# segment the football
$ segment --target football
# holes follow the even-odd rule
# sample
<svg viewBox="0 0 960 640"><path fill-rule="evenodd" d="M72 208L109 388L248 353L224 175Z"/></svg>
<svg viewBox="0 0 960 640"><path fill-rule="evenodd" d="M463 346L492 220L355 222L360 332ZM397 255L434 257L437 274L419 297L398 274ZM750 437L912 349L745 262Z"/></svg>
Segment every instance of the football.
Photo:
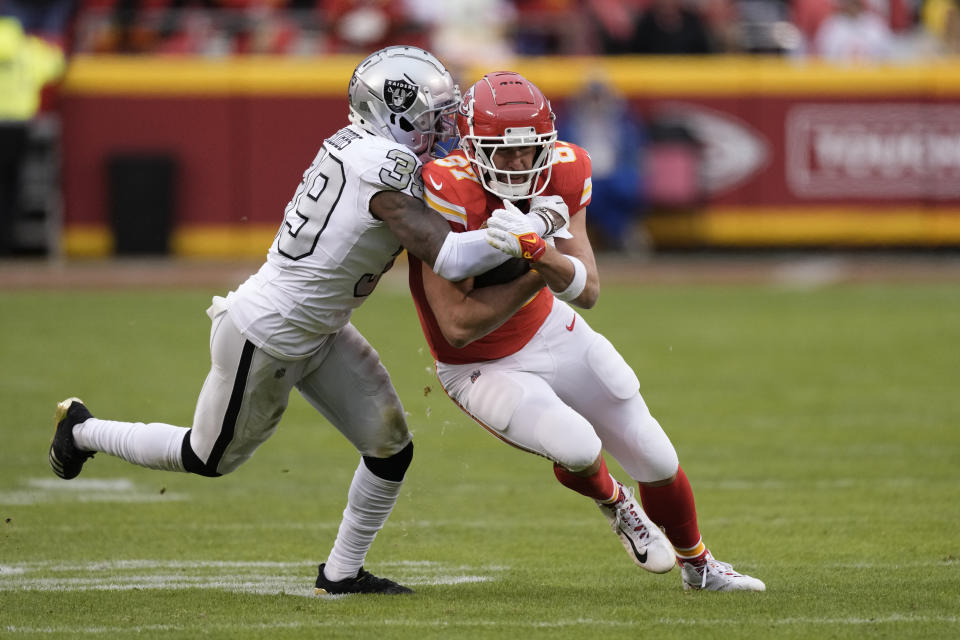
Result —
<svg viewBox="0 0 960 640"><path fill-rule="evenodd" d="M480 288L509 282L527 273L530 269L529 263L521 258L511 257L503 263L479 275L474 278L474 288Z"/></svg>

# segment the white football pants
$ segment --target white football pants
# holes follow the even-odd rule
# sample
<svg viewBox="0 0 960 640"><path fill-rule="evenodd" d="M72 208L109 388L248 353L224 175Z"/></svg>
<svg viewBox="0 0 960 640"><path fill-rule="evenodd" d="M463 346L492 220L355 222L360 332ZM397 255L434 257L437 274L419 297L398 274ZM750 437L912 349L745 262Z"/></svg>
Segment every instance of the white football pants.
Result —
<svg viewBox="0 0 960 640"><path fill-rule="evenodd" d="M319 351L300 360L279 360L244 339L227 313L222 311L213 317L210 346L212 364L197 401L192 429L160 423L130 423L92 418L73 430L78 447L108 453L149 468L184 471L213 476L226 474L238 468L273 434L287 406L290 393L294 387L365 456L385 459L401 451L412 439L405 421L403 406L377 353L350 323L328 338Z"/></svg>
<svg viewBox="0 0 960 640"><path fill-rule="evenodd" d="M287 405L290 392L294 388L351 442L362 455L383 458L396 454L411 441L401 402L377 353L353 325L349 324L328 339L315 354L300 360L280 360L257 348L240 334L227 312L214 317L211 335L211 368L198 399L190 441L193 451L207 467L215 467L220 474L232 471L249 458L274 432Z"/></svg>
<svg viewBox="0 0 960 640"><path fill-rule="evenodd" d="M516 447L546 457L573 471L585 469L592 464L602 449L608 451L635 481L654 482L670 478L677 472L678 460L674 447L660 425L651 415L639 391L639 381L633 371L609 341L590 327L583 318L564 302L555 299L552 311L531 341L515 354L498 360L460 365L437 363L437 375L445 391L461 408L495 436Z"/></svg>
<svg viewBox="0 0 960 640"><path fill-rule="evenodd" d="M197 402L192 429L160 423L131 423L92 418L73 428L77 446L118 456L130 462L155 469L191 472L208 476L228 474L248 459L274 432L286 408L291 390L296 387L309 403L326 417L365 457L388 458L402 451L412 439L406 425L403 408L377 353L351 324L330 336L316 354L295 361L279 360L243 338L226 311L213 316L210 345L212 365ZM338 580L356 575L376 535L388 517L398 497L402 482L377 477L361 460L352 481L343 517L325 572L329 580Z"/></svg>

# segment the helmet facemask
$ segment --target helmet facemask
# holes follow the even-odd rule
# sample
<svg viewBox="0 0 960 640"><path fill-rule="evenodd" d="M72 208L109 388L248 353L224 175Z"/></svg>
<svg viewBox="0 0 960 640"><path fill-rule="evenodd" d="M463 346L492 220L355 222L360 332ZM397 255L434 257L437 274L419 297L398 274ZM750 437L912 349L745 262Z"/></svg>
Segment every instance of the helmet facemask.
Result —
<svg viewBox="0 0 960 640"><path fill-rule="evenodd" d="M484 189L498 197L514 201L528 199L543 193L547 188L552 172L557 134L554 124L555 117L548 101L537 87L515 72L503 71L487 74L467 91L457 115L457 126L460 137L460 145ZM528 169L500 169L495 162L508 152L513 156L518 148L533 148L533 155ZM505 167L518 164L507 158L501 164Z"/></svg>
<svg viewBox="0 0 960 640"><path fill-rule="evenodd" d="M424 112L413 121L401 116L397 118L397 125L403 133L394 135L394 139L411 148L425 163L431 158L439 158L445 156L448 150L442 144L455 138L457 134L455 123L455 116L459 101L459 92L457 92L456 99ZM408 136L405 140L402 135Z"/></svg>
<svg viewBox="0 0 960 640"><path fill-rule="evenodd" d="M557 136L556 130L546 133L538 133L534 127L509 127L504 130L504 136L464 136L461 145L470 161L475 165L477 175L485 189L501 198L512 200L519 200L531 198L542 193L548 185L552 171L553 152ZM520 170L498 169L495 161L498 153L506 148L535 147L534 157L530 169Z"/></svg>

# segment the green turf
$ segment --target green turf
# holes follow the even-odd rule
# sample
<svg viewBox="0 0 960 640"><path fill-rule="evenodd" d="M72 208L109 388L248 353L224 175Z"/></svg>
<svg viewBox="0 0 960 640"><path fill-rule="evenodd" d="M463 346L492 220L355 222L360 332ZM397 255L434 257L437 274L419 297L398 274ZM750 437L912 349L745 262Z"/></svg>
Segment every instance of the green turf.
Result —
<svg viewBox="0 0 960 640"><path fill-rule="evenodd" d="M277 434L239 472L217 480L140 469L101 454L86 467L79 490L54 479L45 461L55 403L77 394L101 417L187 424L208 363L206 305L212 292L0 292L0 636L19 638L358 638L637 638L883 638L960 637L960 390L960 289L956 284L900 285L863 284L801 290L762 286L605 286L599 306L584 316L613 341L636 370L650 408L671 435L696 492L703 535L717 556L766 581L765 594L684 593L677 572L658 577L635 569L591 502L558 486L546 461L506 447L463 416L438 389L411 305L403 291L381 290L355 315L356 323L379 350L404 400L416 438L416 456L397 509L368 556L368 569L415 585L414 597L323 600L310 597L315 567L328 553L357 458L344 439L295 396Z"/></svg>

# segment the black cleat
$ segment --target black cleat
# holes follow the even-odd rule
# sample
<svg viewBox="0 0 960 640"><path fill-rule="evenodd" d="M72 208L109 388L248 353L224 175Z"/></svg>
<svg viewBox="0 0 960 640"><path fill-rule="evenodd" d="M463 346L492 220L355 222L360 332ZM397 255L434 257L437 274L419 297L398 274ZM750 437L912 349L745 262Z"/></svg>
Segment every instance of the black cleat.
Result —
<svg viewBox="0 0 960 640"><path fill-rule="evenodd" d="M393 595L414 593L412 589L401 585L388 579L377 577L366 571L361 566L357 576L334 582L327 579L324 574L325 563L319 565L319 572L315 587L315 595L368 594L376 594Z"/></svg>
<svg viewBox="0 0 960 640"><path fill-rule="evenodd" d="M57 476L63 479L72 479L79 475L86 460L94 456L94 452L81 450L77 448L73 437L72 430L75 425L83 422L93 416L79 398L68 398L58 404L55 417L56 423L56 430L49 449L48 460L52 469Z"/></svg>

